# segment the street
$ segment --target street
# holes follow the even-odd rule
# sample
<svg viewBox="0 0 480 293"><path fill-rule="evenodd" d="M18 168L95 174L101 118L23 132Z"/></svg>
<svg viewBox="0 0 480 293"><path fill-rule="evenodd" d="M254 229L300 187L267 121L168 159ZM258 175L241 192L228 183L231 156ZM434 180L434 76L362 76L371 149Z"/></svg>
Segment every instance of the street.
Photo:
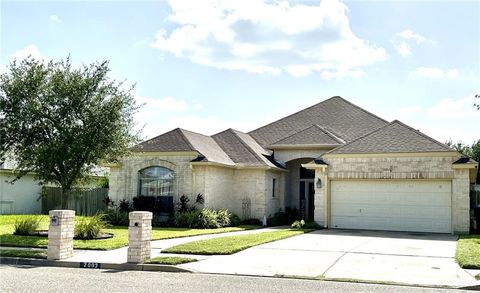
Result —
<svg viewBox="0 0 480 293"><path fill-rule="evenodd" d="M324 281L277 278L198 274L151 272L98 270L49 267L12 266L0 265L0 292L7 292L137 292L387 292L437 292L446 290L413 287Z"/></svg>

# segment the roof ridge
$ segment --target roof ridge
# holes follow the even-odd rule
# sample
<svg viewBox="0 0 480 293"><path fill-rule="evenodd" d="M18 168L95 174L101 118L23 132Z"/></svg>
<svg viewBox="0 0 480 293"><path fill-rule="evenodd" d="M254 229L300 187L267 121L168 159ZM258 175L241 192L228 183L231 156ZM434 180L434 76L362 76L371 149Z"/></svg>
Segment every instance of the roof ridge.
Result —
<svg viewBox="0 0 480 293"><path fill-rule="evenodd" d="M388 125L395 123L397 123L414 131L425 138L445 148L451 150L455 150L442 143L431 137L412 127L404 123L399 120L395 119Z"/></svg>
<svg viewBox="0 0 480 293"><path fill-rule="evenodd" d="M339 96L334 96L327 99L317 103L308 107L297 111L291 114L276 120L272 122L248 132L248 134L250 133L266 127L274 123L288 118L294 115L307 110L321 104L326 102L335 98L339 98L343 100L345 100Z"/></svg>
<svg viewBox="0 0 480 293"><path fill-rule="evenodd" d="M342 145L327 152L323 153L320 157L321 157L324 155L343 148L367 136L385 128L391 125L393 123L391 122L377 129L363 135L354 139L349 142Z"/></svg>
<svg viewBox="0 0 480 293"><path fill-rule="evenodd" d="M312 124L312 125L302 129L297 132L294 133L290 135L284 137L278 140L271 144L269 145L273 145L281 141L291 137L306 130L316 126L316 127L320 127L318 125L314 124Z"/></svg>
<svg viewBox="0 0 480 293"><path fill-rule="evenodd" d="M179 128L178 129L182 135L183 138L190 147L194 150L195 150L200 153L193 145L188 138L185 133L185 131L193 133L193 132ZM202 155L204 156L203 153Z"/></svg>
<svg viewBox="0 0 480 293"><path fill-rule="evenodd" d="M237 132L241 132L230 128L226 130L226 131L230 130L240 141L247 149L256 159L261 161L262 163L266 163L265 162L250 146L246 143L243 140L237 133ZM248 133L244 133L242 132L240 133L246 134L250 136Z"/></svg>
<svg viewBox="0 0 480 293"><path fill-rule="evenodd" d="M340 143L344 144L346 142L339 139L341 138L339 138L333 134L328 130L326 128L316 124L313 124L316 126L322 131L330 137Z"/></svg>

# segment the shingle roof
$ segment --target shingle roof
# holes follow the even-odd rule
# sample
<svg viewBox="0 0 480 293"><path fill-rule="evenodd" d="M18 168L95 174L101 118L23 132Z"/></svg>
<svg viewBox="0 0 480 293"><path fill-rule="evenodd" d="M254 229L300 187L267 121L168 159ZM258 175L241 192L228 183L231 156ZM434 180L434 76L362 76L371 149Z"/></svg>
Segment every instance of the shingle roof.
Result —
<svg viewBox="0 0 480 293"><path fill-rule="evenodd" d="M215 141L212 137L189 131L178 128L143 142L133 147L131 151L142 152L172 152L195 151L199 153L204 157L203 161L213 162L230 165L234 165L234 163Z"/></svg>
<svg viewBox="0 0 480 293"><path fill-rule="evenodd" d="M247 134L233 129L228 129L212 136L213 138L235 163L242 166L261 166L278 167L278 164L276 164L267 158L271 154L263 148L251 137Z"/></svg>
<svg viewBox="0 0 480 293"><path fill-rule="evenodd" d="M270 145L273 149L275 146L286 145L340 145L345 143L345 142L327 130L317 125L313 125L309 127L299 131L276 142Z"/></svg>
<svg viewBox="0 0 480 293"><path fill-rule="evenodd" d="M267 146L296 133L300 130L315 125L320 125L324 128L330 130L338 136L348 142L363 135L379 128L389 123L388 122L369 112L351 103L340 97L336 96L293 114L250 132L249 133L260 145Z"/></svg>
<svg viewBox="0 0 480 293"><path fill-rule="evenodd" d="M387 125L354 140L342 146L336 148L324 154L353 154L376 153L400 153L423 152L443 152L454 151L454 150L439 142L397 120L395 120Z"/></svg>

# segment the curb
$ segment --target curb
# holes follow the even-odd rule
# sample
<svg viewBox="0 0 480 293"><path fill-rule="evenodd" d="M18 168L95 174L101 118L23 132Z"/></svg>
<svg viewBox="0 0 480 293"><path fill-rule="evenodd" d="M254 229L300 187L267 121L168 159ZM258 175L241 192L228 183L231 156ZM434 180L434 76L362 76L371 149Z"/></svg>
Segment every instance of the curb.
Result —
<svg viewBox="0 0 480 293"><path fill-rule="evenodd" d="M0 265L24 265L35 266L58 267L78 268L91 269L104 269L119 270L142 271L158 271L165 272L188 273L192 273L192 271L169 265L141 264L124 263L120 264L108 263L88 263L80 262L64 261L60 261L40 259L27 258L9 257L0 257ZM95 264L95 267L90 267L84 264Z"/></svg>

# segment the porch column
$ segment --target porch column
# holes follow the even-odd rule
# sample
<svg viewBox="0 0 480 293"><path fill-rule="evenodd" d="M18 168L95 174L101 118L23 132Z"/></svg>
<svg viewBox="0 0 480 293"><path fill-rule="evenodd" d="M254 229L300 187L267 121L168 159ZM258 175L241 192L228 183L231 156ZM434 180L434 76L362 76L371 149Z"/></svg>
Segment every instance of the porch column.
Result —
<svg viewBox="0 0 480 293"><path fill-rule="evenodd" d="M315 204L314 217L315 222L324 227L327 227L327 213L328 209L327 198L327 194L329 186L328 185L328 180L326 172L326 168L315 168L315 180L314 184L315 188L314 203Z"/></svg>

